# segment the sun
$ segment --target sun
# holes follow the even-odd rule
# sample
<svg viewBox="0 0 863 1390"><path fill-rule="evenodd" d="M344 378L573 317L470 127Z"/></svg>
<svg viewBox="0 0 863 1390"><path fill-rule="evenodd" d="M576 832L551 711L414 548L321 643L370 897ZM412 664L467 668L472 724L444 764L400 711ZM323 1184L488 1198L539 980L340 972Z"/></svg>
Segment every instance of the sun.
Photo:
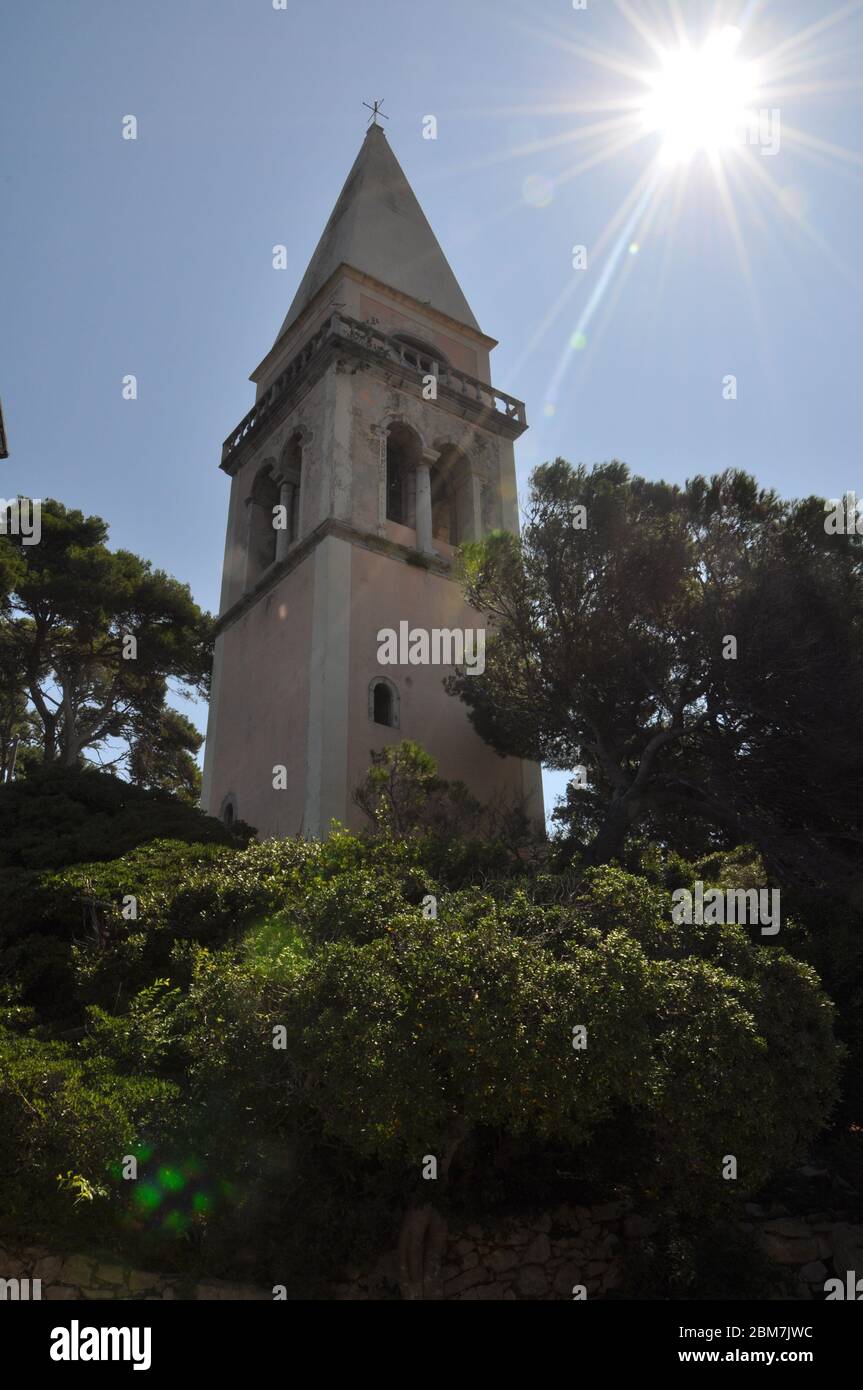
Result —
<svg viewBox="0 0 863 1390"><path fill-rule="evenodd" d="M758 325L764 321L748 250L749 232L803 236L821 258L829 259L857 292L859 277L806 215L806 190L797 167L802 160L860 178L863 156L791 122L801 99L860 92L850 16L863 10L863 0L838 0L829 14L807 5L802 28L781 30L789 0L711 0L714 17L708 29L688 30L683 11L703 8L680 0L610 0L639 46L637 53L623 41L613 46L593 36L562 36L522 20L519 25L579 62L579 85L587 63L604 82L595 91L562 86L545 106L530 104L494 109L513 118L573 114L574 124L543 139L531 138L479 162L489 164L524 156L531 159L571 145L573 155L553 177L534 163L522 184L521 199L537 211L551 207L568 182L622 159L635 171L637 154L645 158L590 252L596 275L571 277L554 299L512 366L513 379L576 299L581 301L561 337L559 357L546 387L545 416L554 419L577 355L586 366L578 380L585 381L595 345L610 319L626 278L641 266L642 279L661 249L658 285L664 287L673 268L676 231L694 203L705 226L708 214L735 253ZM840 25L845 56L840 58Z"/></svg>
<svg viewBox="0 0 863 1390"><path fill-rule="evenodd" d="M739 29L730 26L712 33L700 49L685 45L675 51L664 51L661 70L650 79L648 94L640 112L645 131L659 133L662 138L661 157L664 163L676 164L688 160L701 150L714 157L740 143L746 133L758 87L758 73L754 63L741 61L736 54L742 35Z"/></svg>

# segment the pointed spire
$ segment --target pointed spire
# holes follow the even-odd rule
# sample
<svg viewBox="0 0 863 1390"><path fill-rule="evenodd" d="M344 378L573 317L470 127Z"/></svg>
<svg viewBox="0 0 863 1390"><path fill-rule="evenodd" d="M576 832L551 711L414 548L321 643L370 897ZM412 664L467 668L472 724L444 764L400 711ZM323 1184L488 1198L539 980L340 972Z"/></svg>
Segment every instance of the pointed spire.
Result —
<svg viewBox="0 0 863 1390"><path fill-rule="evenodd" d="M280 339L340 264L348 265L480 332L479 326L400 165L388 143L382 127L373 123L370 127L279 332Z"/></svg>

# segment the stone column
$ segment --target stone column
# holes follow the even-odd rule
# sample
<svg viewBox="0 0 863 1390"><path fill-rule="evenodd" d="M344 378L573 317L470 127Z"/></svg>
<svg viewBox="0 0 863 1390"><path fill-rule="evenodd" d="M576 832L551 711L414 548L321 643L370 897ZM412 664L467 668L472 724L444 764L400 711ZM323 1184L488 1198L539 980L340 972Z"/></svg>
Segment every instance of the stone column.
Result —
<svg viewBox="0 0 863 1390"><path fill-rule="evenodd" d="M285 529L278 529L276 535L276 550L275 559L277 563L285 559L291 542L293 523L293 514L295 487L293 483L284 479L280 479L279 505L285 509Z"/></svg>
<svg viewBox="0 0 863 1390"><path fill-rule="evenodd" d="M432 540L432 508L430 467L437 457L430 451L424 451L421 459L416 465L416 528L417 548L421 553L434 554Z"/></svg>
<svg viewBox="0 0 863 1390"><path fill-rule="evenodd" d="M386 534L387 510L387 436L385 431L381 429L378 440L378 512L377 533L382 536Z"/></svg>
<svg viewBox="0 0 863 1390"><path fill-rule="evenodd" d="M469 477L472 518L472 540L479 541L483 536L482 495L482 479L477 473L471 473Z"/></svg>

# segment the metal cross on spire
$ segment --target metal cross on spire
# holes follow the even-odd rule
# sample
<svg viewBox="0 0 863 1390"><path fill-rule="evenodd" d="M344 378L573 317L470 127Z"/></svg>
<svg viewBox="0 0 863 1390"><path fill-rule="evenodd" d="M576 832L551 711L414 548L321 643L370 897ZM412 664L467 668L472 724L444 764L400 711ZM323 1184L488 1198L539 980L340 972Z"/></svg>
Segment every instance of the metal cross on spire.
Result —
<svg viewBox="0 0 863 1390"><path fill-rule="evenodd" d="M363 105L372 112L372 116L369 118L368 125L378 125L377 117L380 115L385 119L390 119L381 109L384 99L376 100L371 104L363 101Z"/></svg>

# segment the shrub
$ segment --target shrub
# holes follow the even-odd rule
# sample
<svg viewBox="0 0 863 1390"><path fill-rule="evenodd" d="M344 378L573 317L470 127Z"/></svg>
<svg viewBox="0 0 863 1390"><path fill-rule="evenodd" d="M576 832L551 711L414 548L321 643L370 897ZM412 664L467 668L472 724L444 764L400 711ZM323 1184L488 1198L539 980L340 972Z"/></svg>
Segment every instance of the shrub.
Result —
<svg viewBox="0 0 863 1390"><path fill-rule="evenodd" d="M166 1164L180 1112L183 1141L225 1200L213 1201L195 1226L227 1262L237 1244L272 1251L277 1273L308 1283L312 1262L324 1265L390 1233L398 1211L423 1194L476 1207L524 1194L525 1172L563 1172L562 1185L607 1181L613 1158L615 1181L668 1202L680 1213L719 1209L801 1155L828 1115L835 1096L838 1060L830 1005L811 969L734 926L673 924L668 888L612 867L564 877L509 873L491 859L484 889L465 883L466 856L455 841L451 861L432 837L372 840L338 831L325 843L286 841L235 847L157 842L118 859L30 878L29 932L3 908L0 967L13 1064L0 1107L22 1168L43 1192L68 1170L97 1187L106 1161L146 1126ZM424 1156L436 1156L443 1182L422 1183ZM429 892L437 899L437 919L425 920L421 904ZM61 1031L79 1030L77 1047L49 1041ZM726 1155L737 1158L738 1182L722 1178ZM38 942L37 963L28 975L26 945ZM136 896L137 920L123 916L122 902ZM572 1047L576 1025L586 1028L587 1048ZM272 1046L277 1025L285 1029L285 1050ZM97 903L96 931L82 907Z"/></svg>
<svg viewBox="0 0 863 1390"><path fill-rule="evenodd" d="M686 958L680 928L664 929L657 897L640 895L637 881L617 924L608 921L609 890L625 886L610 869L594 882L592 902L582 902L573 939L551 953L541 941L517 936L493 914L464 930L450 918L445 925L391 919L379 941L329 947L318 953L295 987L290 1013L295 1062L326 1129L361 1154L417 1174L423 1154L445 1154L454 1137L481 1126L536 1140L565 1139L575 1170L599 1123L625 1111L649 1163L632 1180L685 1206L722 1205L728 1193L756 1188L773 1169L798 1159L828 1116L836 1094L837 1052L832 1036L832 1011L810 971L775 948L753 947L738 928L720 928L713 943L698 938ZM723 1159L731 1153L737 1159L739 1182L723 1181ZM587 1027L587 1049L573 1051L572 1024Z"/></svg>
<svg viewBox="0 0 863 1390"><path fill-rule="evenodd" d="M63 1044L15 1036L4 1029L0 1030L0 1172L3 1176L3 1214L6 1221L36 1223L47 1220L64 1227L73 1221L75 1204L83 1200L118 1210L129 1192L117 1180L117 1171L124 1155L135 1152L146 1134L165 1135L175 1122L179 1090L166 1082L147 1076L120 1077L100 1058L83 1059ZM107 1219L100 1209L96 1224Z"/></svg>
<svg viewBox="0 0 863 1390"><path fill-rule="evenodd" d="M199 843L238 843L252 831L242 825L230 834L220 822L167 792L147 790L91 768L63 769L51 766L32 770L26 778L0 786L0 868L58 868L69 864L115 859L156 837Z"/></svg>

